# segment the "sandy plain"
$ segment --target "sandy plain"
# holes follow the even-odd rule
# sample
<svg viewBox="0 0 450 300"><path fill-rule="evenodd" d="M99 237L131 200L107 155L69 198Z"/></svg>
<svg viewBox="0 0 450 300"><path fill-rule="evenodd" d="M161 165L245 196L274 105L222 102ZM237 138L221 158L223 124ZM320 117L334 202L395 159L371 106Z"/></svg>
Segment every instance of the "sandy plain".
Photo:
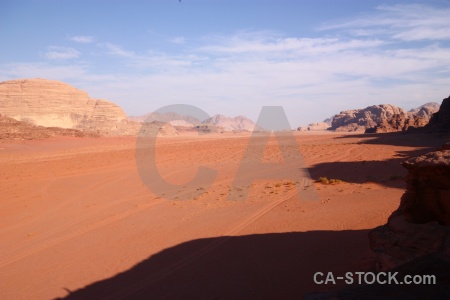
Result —
<svg viewBox="0 0 450 300"><path fill-rule="evenodd" d="M249 141L250 134L228 134L190 135L158 138L156 152L158 168L165 180L182 186L176 200L168 200L147 188L138 174L135 155L136 139L132 137L104 138L59 137L42 140L0 142L0 299L245 299L302 298L306 293L334 288L340 285L316 285L313 281L314 272L334 272L341 275L348 271L373 270L367 235L370 229L385 223L391 212L397 208L405 188L404 178L406 171L399 163L407 157L426 152L440 145L441 140L423 135L387 134L376 135L321 133L295 133L300 151L313 179L324 176L345 181L334 185L313 183L319 199L315 201L304 201L297 196L298 166L294 164L284 165L291 177L285 179L260 179L253 169L246 170L248 194L235 201L230 201L227 196L234 189L233 180ZM185 199L190 189L189 181L194 177L199 164L218 171L213 185L194 189L204 189L204 193L194 199ZM276 140L272 138L264 153L264 161L273 163L274 173L283 161Z"/></svg>

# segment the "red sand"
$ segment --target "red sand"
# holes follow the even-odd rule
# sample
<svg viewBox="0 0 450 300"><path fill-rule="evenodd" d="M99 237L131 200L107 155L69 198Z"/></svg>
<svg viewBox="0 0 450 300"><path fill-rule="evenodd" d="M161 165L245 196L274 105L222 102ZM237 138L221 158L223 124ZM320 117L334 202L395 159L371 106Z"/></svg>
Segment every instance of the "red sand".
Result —
<svg viewBox="0 0 450 300"><path fill-rule="evenodd" d="M210 135L199 137L189 136L158 139L157 155L159 170L172 183L187 183L193 178L199 163L219 171L214 185L205 193L193 201L169 201L155 195L144 186L136 170L134 138L57 138L39 141L24 141L0 144L0 299L47 299L64 296L88 285L104 280L104 287L94 286L84 291L87 298L95 298L109 291L118 298L141 296L157 298L188 298L301 297L306 292L329 288L315 285L311 279L314 272L365 270L370 269L371 255L368 247L367 230L387 222L388 215L397 208L404 189L404 182L397 178L406 174L399 163L404 157L420 149L411 137L398 141L398 136L373 136L329 134L298 134L297 139L303 156L314 180L322 175L347 181L334 185L315 184L320 201L306 202L298 199L292 186L285 185L289 180L295 181L296 167L291 165L293 179L283 180L255 180L246 199L241 201L227 201L233 178L248 141L249 134ZM280 161L276 143L271 143L265 154L268 161ZM247 170L249 178L258 177L251 170Z"/></svg>

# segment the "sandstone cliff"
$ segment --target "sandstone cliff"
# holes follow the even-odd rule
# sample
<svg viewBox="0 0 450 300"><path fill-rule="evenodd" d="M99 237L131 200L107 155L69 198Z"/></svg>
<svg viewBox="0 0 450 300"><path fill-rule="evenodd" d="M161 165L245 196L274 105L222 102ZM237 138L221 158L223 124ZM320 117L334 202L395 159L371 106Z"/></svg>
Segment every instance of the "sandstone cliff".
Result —
<svg viewBox="0 0 450 300"><path fill-rule="evenodd" d="M368 128L372 128L374 127L383 120L392 118L395 115L401 115L407 117L407 112L401 108L393 105L387 104L382 104L380 105L375 105L367 107L363 109L359 109L343 111L338 114L334 116L331 125L331 129L342 132L360 131L363 132Z"/></svg>
<svg viewBox="0 0 450 300"><path fill-rule="evenodd" d="M43 79L22 79L6 81L0 83L0 114L13 118L20 121L25 121L34 125L78 129L82 130L95 131L102 134L111 135L134 134L139 125L127 121L125 112L117 105L106 100L90 98L87 93L68 84L58 81Z"/></svg>
<svg viewBox="0 0 450 300"><path fill-rule="evenodd" d="M440 105L435 102L430 102L416 108L412 109L408 111L407 115L403 114L395 114L390 118L386 119L382 119L375 127L366 129L365 133L384 133L391 132L406 131L415 128L421 128L427 125L434 113L438 112Z"/></svg>

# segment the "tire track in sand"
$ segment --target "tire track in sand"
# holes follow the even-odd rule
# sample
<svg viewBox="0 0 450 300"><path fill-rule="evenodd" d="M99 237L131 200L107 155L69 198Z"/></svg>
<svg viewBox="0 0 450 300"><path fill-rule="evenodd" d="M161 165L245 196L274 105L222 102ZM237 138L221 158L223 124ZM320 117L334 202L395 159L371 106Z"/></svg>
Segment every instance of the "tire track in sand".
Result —
<svg viewBox="0 0 450 300"><path fill-rule="evenodd" d="M138 207L130 209L124 212L107 218L86 226L88 228L81 229L74 232L55 239L51 241L24 251L18 254L0 261L0 268L15 262L26 257L54 246L66 241L110 224L123 219L147 209L160 204L165 203L166 199L161 198L151 203L138 205ZM124 175L112 180L108 178L104 179L99 183L99 182L92 184L88 189L84 189L75 196L73 195L69 198L73 200L66 201L58 206L59 210L62 207L66 206L74 200L78 198L92 189L98 189L112 183L118 182L128 175ZM57 226L49 232L46 232L42 238L44 238L68 228L93 215L96 212L92 212L83 215L63 225L63 227ZM170 176L183 171L182 169L165 174ZM238 153L233 153L222 158L224 160L229 159ZM108 204L107 208L121 201L116 200ZM137 198L142 196L133 196L135 197L128 198L127 201ZM48 189L43 191L48 193Z"/></svg>
<svg viewBox="0 0 450 300"><path fill-rule="evenodd" d="M183 268L190 263L203 256L225 243L240 231L254 222L269 212L276 207L292 197L295 193L291 192L287 195L280 199L270 203L247 217L241 222L228 231L222 236L208 245L200 249L167 267L156 275L158 277L151 279L143 278L142 280L135 282L132 286L128 285L127 288L122 290L121 293L107 296L111 299L123 299L132 295L137 291L155 284Z"/></svg>

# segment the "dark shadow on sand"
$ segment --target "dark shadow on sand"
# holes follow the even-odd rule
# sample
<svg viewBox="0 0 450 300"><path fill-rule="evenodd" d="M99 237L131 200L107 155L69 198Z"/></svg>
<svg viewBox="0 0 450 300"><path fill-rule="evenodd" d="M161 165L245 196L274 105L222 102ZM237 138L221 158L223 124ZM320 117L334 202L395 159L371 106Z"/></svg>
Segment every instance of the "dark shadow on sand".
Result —
<svg viewBox="0 0 450 300"><path fill-rule="evenodd" d="M337 286L316 285L313 281L314 272L325 272L332 271L343 275L346 271L368 270L372 266L368 249L367 229L356 231L325 231L278 233L228 237L207 238L186 242L160 252L139 263L130 269L111 278L96 282L69 294L63 299L302 299L305 293L315 291L326 290Z"/></svg>
<svg viewBox="0 0 450 300"><path fill-rule="evenodd" d="M364 145L364 144L393 146L416 147L419 149L409 151L405 150L401 150L396 153L393 158L386 160L375 160L340 162L341 161L318 164L313 166L309 169L312 178L316 180L320 177L324 177L338 179L351 183L361 184L371 182L379 183L385 186L397 188L407 188L404 179L408 171L400 165L401 163L409 158L421 155L437 149L445 142L450 140L448 136L426 133L384 133L380 134L363 134L347 135L336 137L336 139L353 139L358 140L356 144Z"/></svg>

